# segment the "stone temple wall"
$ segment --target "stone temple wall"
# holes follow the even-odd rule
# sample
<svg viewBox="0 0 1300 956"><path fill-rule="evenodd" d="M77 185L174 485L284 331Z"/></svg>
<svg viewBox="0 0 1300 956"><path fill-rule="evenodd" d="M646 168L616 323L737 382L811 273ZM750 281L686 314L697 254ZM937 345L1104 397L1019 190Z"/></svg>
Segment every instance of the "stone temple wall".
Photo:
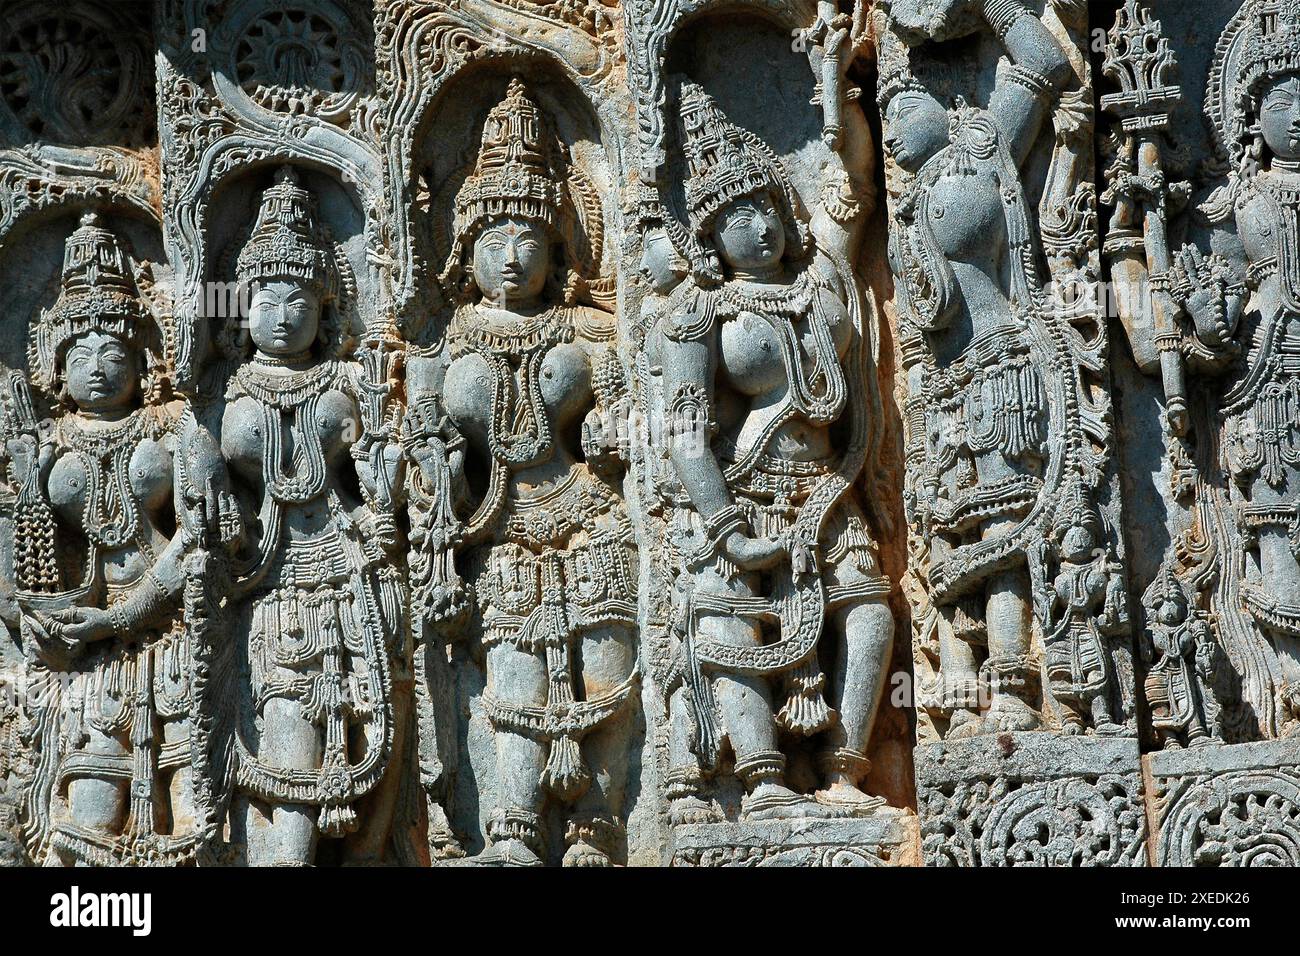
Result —
<svg viewBox="0 0 1300 956"><path fill-rule="evenodd" d="M1300 0L625 0L2 0L0 31L0 862L16 865L1222 866L1300 863Z"/></svg>

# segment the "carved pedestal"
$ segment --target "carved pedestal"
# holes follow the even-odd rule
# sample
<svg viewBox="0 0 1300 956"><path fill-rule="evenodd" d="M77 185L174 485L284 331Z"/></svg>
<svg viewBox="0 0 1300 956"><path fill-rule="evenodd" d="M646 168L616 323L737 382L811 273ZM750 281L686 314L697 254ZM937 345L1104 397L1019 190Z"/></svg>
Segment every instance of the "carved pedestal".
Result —
<svg viewBox="0 0 1300 956"><path fill-rule="evenodd" d="M803 819L682 825L673 829L666 857L669 865L681 867L743 867L902 866L917 865L917 818L908 812L904 815L881 815L858 819Z"/></svg>
<svg viewBox="0 0 1300 956"><path fill-rule="evenodd" d="M1143 807L1140 759L1136 740L1079 737L1023 732L922 745L914 750L923 861L925 866L1140 866L1146 863L1146 826Z"/></svg>
<svg viewBox="0 0 1300 956"><path fill-rule="evenodd" d="M1156 861L1159 866L1300 866L1300 740L1288 739L1156 752L1145 757L1151 782Z"/></svg>

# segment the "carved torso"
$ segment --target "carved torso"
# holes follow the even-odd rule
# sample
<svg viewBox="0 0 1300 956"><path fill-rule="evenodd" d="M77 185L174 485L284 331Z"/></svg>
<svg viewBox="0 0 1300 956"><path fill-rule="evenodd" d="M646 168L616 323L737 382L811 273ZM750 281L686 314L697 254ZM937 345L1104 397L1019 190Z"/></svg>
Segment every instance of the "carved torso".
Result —
<svg viewBox="0 0 1300 956"><path fill-rule="evenodd" d="M819 363L839 362L847 353L853 334L845 307L828 289L816 289L820 307L798 317L758 312L744 307L723 321L720 331L719 355L720 381L749 400L734 438L738 449L745 450L760 442L772 419L779 415L792 386L792 378L783 349L783 337L797 344L802 377L814 376ZM832 453L828 432L829 424L798 413L774 433L764 450L769 455L795 461L823 460ZM757 286L761 292L776 291L770 286ZM778 324L788 322L793 335Z"/></svg>
<svg viewBox="0 0 1300 956"><path fill-rule="evenodd" d="M232 390L233 400L227 405L222 422L222 455L261 503L269 491L291 516L288 525L290 538L313 536L328 524L331 516L327 492L337 493L350 508L356 505L355 497L339 480L358 430L359 409L354 398L344 388L343 369L329 362L302 373L270 366L242 374ZM280 481L285 482L287 494L277 491Z"/></svg>
<svg viewBox="0 0 1300 956"><path fill-rule="evenodd" d="M173 440L166 412L153 409L138 410L119 424L71 416L60 423L56 450L47 481L49 499L62 524L85 532L97 566L94 570L110 588L134 584L151 566L170 536L164 529L170 513L173 493Z"/></svg>
<svg viewBox="0 0 1300 956"><path fill-rule="evenodd" d="M529 318L470 306L458 313L444 384L444 403L452 420L476 448L509 472L510 494L523 499L543 493L569 474L575 460L562 438L592 405L592 368L586 349L575 339L574 316L580 309L554 310Z"/></svg>

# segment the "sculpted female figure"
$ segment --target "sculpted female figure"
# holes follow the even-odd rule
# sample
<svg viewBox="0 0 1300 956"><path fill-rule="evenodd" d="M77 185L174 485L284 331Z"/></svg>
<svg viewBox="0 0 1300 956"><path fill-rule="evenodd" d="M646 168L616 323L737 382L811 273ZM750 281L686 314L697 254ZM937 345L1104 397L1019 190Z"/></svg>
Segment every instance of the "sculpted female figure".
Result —
<svg viewBox="0 0 1300 956"><path fill-rule="evenodd" d="M703 89L686 81L680 103L690 233L700 249L701 267L672 293L656 333L671 461L681 495L673 495L694 529L676 586L678 648L670 694L673 728L669 794L674 822L706 821L712 814L700 791L704 775L718 770L724 734L734 755L734 772L746 788L741 814L748 819L873 811L884 802L860 790L869 767L867 750L892 648L893 622L870 531L850 485L860 468L864 415L849 411L849 402L867 405L868 388L855 373L862 367L855 295L827 244L814 247L794 212L793 192L777 160L759 139L731 124ZM813 800L788 788L778 731L807 736L819 734L826 785ZM847 122L847 158L870 162L864 122ZM835 180L827 196L841 204L840 236L848 235L856 198L847 199ZM842 420L848 448L837 447L831 428ZM837 662L828 681L820 659Z"/></svg>
<svg viewBox="0 0 1300 956"><path fill-rule="evenodd" d="M245 358L230 378L219 443L248 528L236 575L238 610L234 639L239 662L235 738L237 786L248 800L243 824L249 865L310 865L320 836L346 838L343 849L347 862L381 859L389 833L398 780L396 755L403 752L411 698L410 654L393 521L393 489L401 487L395 446L373 438L379 425L365 418L370 389L352 355L347 298L351 291L338 254L317 225L313 198L286 167L264 194L253 230L237 261L238 280L251 292Z"/></svg>
<svg viewBox="0 0 1300 956"><path fill-rule="evenodd" d="M1232 166L1228 175L1198 207L1202 215L1166 282L1185 315L1183 353L1211 373L1228 364L1228 378L1216 408L1220 443L1232 481L1228 501L1247 555L1239 599L1261 630L1273 640L1280 668L1281 731L1293 735L1300 732L1300 557L1296 534L1300 485L1300 440L1294 427L1300 402L1300 131L1300 3L1254 2L1245 4L1230 28L1236 35L1221 42L1212 73L1218 80L1207 93L1207 109Z"/></svg>
<svg viewBox="0 0 1300 956"><path fill-rule="evenodd" d="M907 177L895 207L889 254L899 293L901 338L917 340L908 369L913 438L925 447L909 478L918 522L929 545L931 587L938 592L943 709L951 714L949 737L1039 727L1042 718L1035 706L1037 669L1030 656L1033 592L1025 554L1036 546L1025 520L1040 511L1047 475L1068 475L1074 436L1049 448L1049 391L1074 387L1070 373L1051 370L1073 358L1039 327L1044 320L1034 271L1033 214L1020 183L1021 168L1071 70L1059 43L1019 0L983 0L982 15L1011 58L984 111L960 104L951 114L910 72L906 50L881 38L882 73L879 96L885 120L884 149ZM1063 640L1092 632L1076 627L1059 635ZM1072 395L1051 404L1067 409L1079 403ZM1086 698L1097 687L1060 689ZM985 709L978 689L984 683L992 693ZM974 647L986 645L988 658L980 665ZM1096 729L1117 729L1108 716Z"/></svg>
<svg viewBox="0 0 1300 956"><path fill-rule="evenodd" d="M521 82L517 78L486 120L477 164L457 194L454 245L442 283L458 304L447 333L442 391L447 414L469 445L465 456L485 464L487 485L461 536L469 548L486 664L485 709L496 733L497 805L479 863L541 864L545 808L548 793L569 808L564 865L608 865L624 853L621 814L626 781L627 731L624 710L635 688L636 565L628 519L616 491L601 477L614 462L601 439L601 415L617 402L621 375L612 347L614 316L576 302L582 286L573 236L576 215L559 146Z"/></svg>
<svg viewBox="0 0 1300 956"><path fill-rule="evenodd" d="M25 827L34 859L71 865L176 864L192 860L195 848L190 755L189 648L185 626L177 612L183 579L173 493L173 461L180 402L164 403L162 341L154 318L140 297L128 257L113 235L88 213L67 242L60 296L33 330L32 379L53 409L53 429L37 430L31 395L19 374L12 376L5 409L10 471L19 487L14 506L15 566L24 640L31 658L35 772L25 801Z"/></svg>

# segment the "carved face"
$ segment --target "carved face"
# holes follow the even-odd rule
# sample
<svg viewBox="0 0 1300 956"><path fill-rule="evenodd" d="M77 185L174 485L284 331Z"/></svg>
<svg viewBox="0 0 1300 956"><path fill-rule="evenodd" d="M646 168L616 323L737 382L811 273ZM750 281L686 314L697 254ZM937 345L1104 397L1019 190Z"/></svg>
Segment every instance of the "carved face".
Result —
<svg viewBox="0 0 1300 956"><path fill-rule="evenodd" d="M785 250L785 231L778 210L769 193L764 191L751 194L735 200L725 207L718 217L714 232L714 242L724 261L731 269L748 271L769 268L780 262Z"/></svg>
<svg viewBox="0 0 1300 956"><path fill-rule="evenodd" d="M1175 625L1181 623L1185 617L1180 602L1167 598L1160 603L1157 613L1157 620L1163 625Z"/></svg>
<svg viewBox="0 0 1300 956"><path fill-rule="evenodd" d="M1091 531L1085 526L1076 524L1070 527L1064 535L1061 547L1062 556L1071 561L1083 561L1091 556L1094 545L1094 539Z"/></svg>
<svg viewBox="0 0 1300 956"><path fill-rule="evenodd" d="M1260 108L1260 127L1265 143L1275 156L1285 160L1300 160L1300 75L1288 74L1273 79L1263 92Z"/></svg>
<svg viewBox="0 0 1300 956"><path fill-rule="evenodd" d="M493 221L483 228L475 240L473 252L473 274L479 290L485 299L501 307L533 304L542 293L550 267L550 243L543 225L521 218L511 217Z"/></svg>
<svg viewBox="0 0 1300 956"><path fill-rule="evenodd" d="M916 90L904 90L891 99L886 110L887 131L884 136L884 149L903 169L913 173L919 170L925 162L948 144L948 116L942 105L935 98Z"/></svg>
<svg viewBox="0 0 1300 956"><path fill-rule="evenodd" d="M317 293L300 280L289 278L266 280L255 288L250 304L249 325L251 338L258 349L266 355L287 356L304 352L311 348L318 334L321 314L321 302Z"/></svg>
<svg viewBox="0 0 1300 956"><path fill-rule="evenodd" d="M104 412L122 409L131 403L137 392L139 381L138 359L135 352L116 337L92 330L76 338L65 353L64 364L68 393L81 411Z"/></svg>
<svg viewBox="0 0 1300 956"><path fill-rule="evenodd" d="M657 293L664 294L671 290L682 278L675 249L663 227L656 227L647 231L644 241L642 254L639 264L639 271Z"/></svg>

